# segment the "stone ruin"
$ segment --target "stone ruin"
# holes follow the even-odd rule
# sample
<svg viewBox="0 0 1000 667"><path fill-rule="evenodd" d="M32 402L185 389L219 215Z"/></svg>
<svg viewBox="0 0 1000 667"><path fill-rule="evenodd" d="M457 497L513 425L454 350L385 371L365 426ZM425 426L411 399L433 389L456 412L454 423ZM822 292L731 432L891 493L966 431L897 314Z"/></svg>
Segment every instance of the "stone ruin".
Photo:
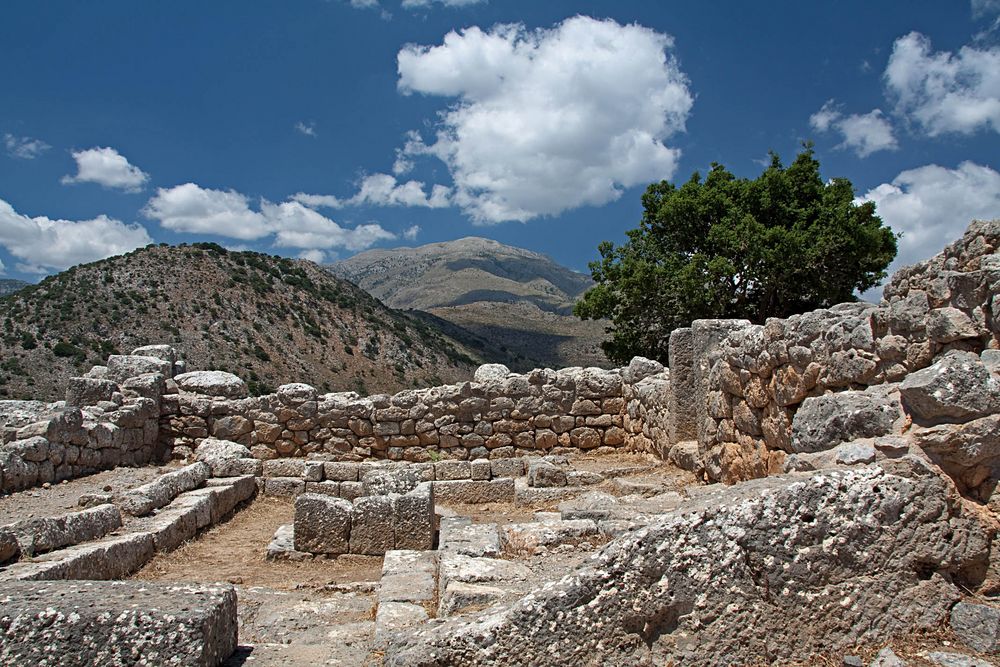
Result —
<svg viewBox="0 0 1000 667"><path fill-rule="evenodd" d="M82 510L61 516L22 520L0 529L0 576L4 605L0 620L0 663L130 664L128 655L150 654L153 664L218 664L236 649L236 597L232 586L188 587L117 582L239 508L257 494L295 499L294 523L278 530L268 557L306 559L354 553L384 556L373 640L389 665L668 664L702 665L788 662L948 626L965 645L985 655L1000 654L997 518L1000 498L1000 221L978 221L938 256L895 273L880 304L851 303L755 325L741 320L700 320L671 334L669 369L641 357L620 369L575 368L515 374L496 364L479 368L472 382L365 397L350 392L321 394L308 384L287 384L268 396L250 397L241 378L217 371L188 371L171 346L147 345L70 381L65 402L0 401L0 491L12 493L109 469L175 460L187 464L131 490L81 497ZM643 490L616 472L576 469L571 461L580 453L639 452L696 475L708 484L679 493ZM590 544L596 554L578 568L542 582L505 555L575 543ZM440 513L439 505L528 504L534 499L560 504L526 523L484 524ZM142 618L129 618L136 594L151 600ZM618 497L591 490L604 482L625 489ZM881 655L875 665L904 664L895 656ZM116 636L115 645L79 638Z"/></svg>

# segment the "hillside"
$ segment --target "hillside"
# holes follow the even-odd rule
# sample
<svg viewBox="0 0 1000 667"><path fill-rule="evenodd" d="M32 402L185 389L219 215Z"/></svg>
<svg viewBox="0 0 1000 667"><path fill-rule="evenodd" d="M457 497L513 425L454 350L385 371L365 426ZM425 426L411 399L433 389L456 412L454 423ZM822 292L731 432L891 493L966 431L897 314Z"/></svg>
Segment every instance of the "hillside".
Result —
<svg viewBox="0 0 1000 667"><path fill-rule="evenodd" d="M12 279L0 279L0 297L3 297L12 294L29 285L29 283L23 281Z"/></svg>
<svg viewBox="0 0 1000 667"><path fill-rule="evenodd" d="M212 243L189 246L150 246L122 256L72 268L1 300L0 398L34 398L54 400L62 396L67 378L103 361L111 353L126 353L139 345L167 342L179 349L191 368L216 368L233 371L249 381L253 392L261 393L287 382L307 382L327 391L387 392L468 378L477 363L463 347L420 319L388 309L362 290L311 263L250 252L230 252Z"/></svg>
<svg viewBox="0 0 1000 667"><path fill-rule="evenodd" d="M604 323L580 320L572 315L573 302L593 284L590 278L560 265L545 255L482 238L470 237L449 242L435 243L413 248L381 249L364 252L329 266L331 272L353 282L393 308L420 310L447 321L488 342L490 350L482 349L483 354L520 370L538 366L609 365L598 345L604 336Z"/></svg>

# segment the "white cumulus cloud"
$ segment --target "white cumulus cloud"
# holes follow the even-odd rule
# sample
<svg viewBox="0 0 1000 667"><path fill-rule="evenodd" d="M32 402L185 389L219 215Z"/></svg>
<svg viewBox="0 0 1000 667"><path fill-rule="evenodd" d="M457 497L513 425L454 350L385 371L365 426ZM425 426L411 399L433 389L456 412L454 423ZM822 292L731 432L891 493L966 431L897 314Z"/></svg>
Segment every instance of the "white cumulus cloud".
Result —
<svg viewBox="0 0 1000 667"><path fill-rule="evenodd" d="M91 182L110 188L120 189L127 192L137 192L141 190L149 178L148 174L132 164L114 149L109 147L99 147L80 151L73 151L72 155L77 164L77 174L64 176L61 182L68 184Z"/></svg>
<svg viewBox="0 0 1000 667"><path fill-rule="evenodd" d="M44 216L30 217L19 213L7 202L0 198L0 243L14 256L24 261L19 268L33 272L43 273L53 270L62 270L74 265L93 261L128 252L153 242L145 228L138 224L126 225L120 221L103 216L84 221L53 220Z"/></svg>
<svg viewBox="0 0 1000 667"><path fill-rule="evenodd" d="M895 231L904 233L898 242L898 255L892 266L893 269L929 258L942 250L945 245L960 237L973 219L992 219L1000 217L1000 173L986 166L965 160L955 170L932 164L902 172L889 183L884 183L868 191L858 201L875 201L878 215Z"/></svg>
<svg viewBox="0 0 1000 667"><path fill-rule="evenodd" d="M143 209L143 213L149 218L158 220L164 228L177 232L212 234L245 240L261 239L272 232L264 215L250 208L247 197L232 190L225 191L203 188L191 182L169 188L159 188Z"/></svg>
<svg viewBox="0 0 1000 667"><path fill-rule="evenodd" d="M307 249L345 248L349 250L359 250L369 247L380 240L393 239L395 235L376 224L360 225L354 228L345 228L296 199L276 204L262 199L258 210L254 210L246 196L233 190L226 191L203 188L193 183L188 183L167 189L160 188L143 209L144 215L159 222L165 228L179 232L211 234L244 240L257 240L273 235L274 246Z"/></svg>
<svg viewBox="0 0 1000 667"><path fill-rule="evenodd" d="M318 264L324 264L327 260L327 254L325 251L317 249L311 249L309 250L304 250L298 254L298 258L314 262Z"/></svg>
<svg viewBox="0 0 1000 667"><path fill-rule="evenodd" d="M290 199L311 208L341 208L349 206L402 206L411 207L442 208L450 206L451 188L435 183L428 194L424 182L413 180L401 183L394 176L387 174L371 174L362 178L358 185L358 191L351 197L343 199L330 195L321 195L302 193L295 194Z"/></svg>
<svg viewBox="0 0 1000 667"><path fill-rule="evenodd" d="M952 132L968 134L984 128L1000 132L1000 47L979 49L965 45L957 53L945 52L934 53L929 39L920 33L913 32L896 40L884 76L887 91L894 100L896 112L914 123L931 137Z"/></svg>
<svg viewBox="0 0 1000 667"><path fill-rule="evenodd" d="M687 79L670 53L673 38L645 27L579 16L568 19L551 29L530 31L521 25L500 25L486 31L476 27L448 34L438 46L407 45L398 54L399 89L405 94L416 93L458 98L444 113L435 138L430 144L411 137L397 162L397 174L409 168L407 160L420 155L436 156L447 164L454 182L452 201L478 222L524 221L586 205L601 205L618 198L624 188L674 175L680 151L664 144L666 137L683 130L693 102Z"/></svg>
<svg viewBox="0 0 1000 667"><path fill-rule="evenodd" d="M41 140L28 137L21 137L6 133L4 136L4 143L7 154L11 157L30 160L38 157L52 147L48 144Z"/></svg>
<svg viewBox="0 0 1000 667"><path fill-rule="evenodd" d="M853 150L858 156L863 158L882 150L894 150L899 147L891 124L880 109L876 109L866 114L857 114L845 115L836 108L834 101L830 100L818 111L810 116L810 125L817 131L822 132L835 131L843 137L842 143L836 148Z"/></svg>
<svg viewBox="0 0 1000 667"><path fill-rule="evenodd" d="M409 227L403 231L402 235L404 239L411 241L415 241L421 230L420 226L415 224Z"/></svg>

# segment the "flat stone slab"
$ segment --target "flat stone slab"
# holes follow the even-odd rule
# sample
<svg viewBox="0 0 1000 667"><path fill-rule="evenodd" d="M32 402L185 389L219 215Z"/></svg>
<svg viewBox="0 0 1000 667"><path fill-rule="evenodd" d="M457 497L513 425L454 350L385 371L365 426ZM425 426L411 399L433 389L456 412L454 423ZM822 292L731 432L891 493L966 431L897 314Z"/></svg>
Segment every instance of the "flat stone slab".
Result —
<svg viewBox="0 0 1000 667"><path fill-rule="evenodd" d="M575 519L573 520L549 520L505 525L501 529L501 540L505 549L513 552L522 551L531 551L540 546L550 547L555 545L579 542L585 538L599 534L596 522L586 519Z"/></svg>
<svg viewBox="0 0 1000 667"><path fill-rule="evenodd" d="M474 557L495 556L500 555L500 538L497 524L472 524L470 519L463 517L443 517L441 521L439 539L439 550L443 552L450 552Z"/></svg>
<svg viewBox="0 0 1000 667"><path fill-rule="evenodd" d="M434 551L392 550L385 553L378 597L379 603L388 602L404 602L427 603L432 601L436 598L438 563L437 555Z"/></svg>
<svg viewBox="0 0 1000 667"><path fill-rule="evenodd" d="M237 647L237 603L235 590L228 586L169 585L146 582L100 582L63 581L6 583L0 593L0 665L59 665L63 667L118 666L142 664L214 667L222 663Z"/></svg>
<svg viewBox="0 0 1000 667"><path fill-rule="evenodd" d="M477 504L503 502L515 502L515 486L513 478L501 478L488 481L470 480L436 481L432 484L436 503L443 503L453 502L468 504Z"/></svg>

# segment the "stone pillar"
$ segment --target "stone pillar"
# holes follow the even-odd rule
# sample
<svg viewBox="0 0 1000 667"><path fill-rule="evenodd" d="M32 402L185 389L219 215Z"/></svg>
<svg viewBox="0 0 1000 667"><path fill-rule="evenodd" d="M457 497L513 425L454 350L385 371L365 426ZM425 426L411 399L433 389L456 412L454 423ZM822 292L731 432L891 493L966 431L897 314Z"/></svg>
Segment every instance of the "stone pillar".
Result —
<svg viewBox="0 0 1000 667"><path fill-rule="evenodd" d="M669 340L670 393L668 399L668 431L671 445L683 441L697 439L697 417L694 396L694 380L693 333L691 328L679 328L671 332Z"/></svg>
<svg viewBox="0 0 1000 667"><path fill-rule="evenodd" d="M692 322L692 353L694 373L692 392L695 409L697 439L703 458L709 445L706 426L708 418L707 407L708 382L710 370L719 356L720 345L730 333L752 325L748 320L738 319L705 319Z"/></svg>

